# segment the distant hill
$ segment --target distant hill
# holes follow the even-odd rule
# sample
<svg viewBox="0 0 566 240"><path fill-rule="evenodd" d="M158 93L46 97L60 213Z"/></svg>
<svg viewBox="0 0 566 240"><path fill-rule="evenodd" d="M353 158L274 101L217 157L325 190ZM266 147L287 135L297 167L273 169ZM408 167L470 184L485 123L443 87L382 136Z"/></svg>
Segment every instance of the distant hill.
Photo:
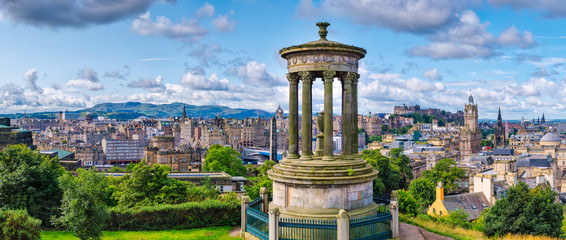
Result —
<svg viewBox="0 0 566 240"><path fill-rule="evenodd" d="M158 105L149 103L129 102L124 103L103 103L96 105L91 108L75 111L66 111L70 115L77 115L84 116L87 112L91 112L93 117L104 116L114 119L126 120L133 119L143 116L151 118L159 118L178 117L182 116L183 104L178 102L169 104L164 104ZM263 110L249 109L233 109L228 107L207 105L202 106L190 105L186 104L186 113L188 117L194 117L213 118L218 114L224 118L235 118L242 119L248 117L255 117L260 116L265 117L273 114ZM42 119L55 118L57 112L40 112L36 113L27 113L28 118L40 118ZM23 113L15 114L0 114L0 117L9 117L14 119L23 118Z"/></svg>

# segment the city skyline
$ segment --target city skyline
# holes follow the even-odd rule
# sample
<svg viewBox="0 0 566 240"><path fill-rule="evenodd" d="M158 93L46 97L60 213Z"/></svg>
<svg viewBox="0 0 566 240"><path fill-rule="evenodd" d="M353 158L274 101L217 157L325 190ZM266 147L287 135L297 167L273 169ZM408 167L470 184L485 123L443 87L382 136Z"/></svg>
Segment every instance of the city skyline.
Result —
<svg viewBox="0 0 566 240"><path fill-rule="evenodd" d="M199 105L220 105L235 108L261 109L272 112L280 105L287 111L288 93L285 61L277 54L281 48L318 39L315 23L320 20L331 22L328 39L365 48L369 52L360 62L359 113L376 112L391 112L394 106L403 104L442 109L453 112L462 110L470 92L479 105L479 119L496 119L498 106L502 109L503 120L529 118L545 114L547 119L566 119L564 100L566 95L565 27L566 8L557 1L506 1L498 0L476 1L404 1L394 5L385 1L284 1L233 1L227 2L130 0L107 5L105 1L67 0L55 4L50 1L20 1L16 3L0 0L0 35L7 36L0 40L1 61L0 104L4 113L73 110L91 107L99 103L135 101L159 104L177 102ZM313 112L322 110L322 84L318 79L313 86ZM340 107L336 104L334 113L340 113Z"/></svg>

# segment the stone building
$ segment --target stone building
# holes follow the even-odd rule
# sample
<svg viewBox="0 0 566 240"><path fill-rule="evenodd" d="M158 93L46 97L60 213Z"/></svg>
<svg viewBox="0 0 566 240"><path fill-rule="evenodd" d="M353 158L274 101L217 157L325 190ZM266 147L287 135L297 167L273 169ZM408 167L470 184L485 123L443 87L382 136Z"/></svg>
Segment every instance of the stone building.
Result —
<svg viewBox="0 0 566 240"><path fill-rule="evenodd" d="M171 136L157 136L152 139L149 146L144 148L144 158L149 165L157 163L168 166L175 172L195 171L199 171L200 167L200 159L196 159L192 148L180 149L175 147L175 137Z"/></svg>
<svg viewBox="0 0 566 240"><path fill-rule="evenodd" d="M464 117L465 125L460 129L460 133L459 142L460 140L459 148L462 159L468 158L477 153L481 150L481 143L482 135L480 130L478 127L478 106L474 102L472 95L470 93L468 104L465 105Z"/></svg>

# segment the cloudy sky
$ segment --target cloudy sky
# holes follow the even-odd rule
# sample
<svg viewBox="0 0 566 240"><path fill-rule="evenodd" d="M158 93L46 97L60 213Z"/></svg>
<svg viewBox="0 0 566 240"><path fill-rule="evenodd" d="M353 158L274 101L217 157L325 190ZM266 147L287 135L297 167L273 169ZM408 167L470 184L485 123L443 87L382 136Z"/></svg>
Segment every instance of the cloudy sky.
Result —
<svg viewBox="0 0 566 240"><path fill-rule="evenodd" d="M365 0L277 1L255 0L210 1L139 0L0 0L0 108L2 113L71 110L90 107L98 103L135 101L154 103L181 102L198 105L221 105L237 108L256 108L273 112L279 104L287 111L288 93L285 62L277 54L281 48L318 39L316 21L330 21L328 39L365 48L368 53L359 66L361 77L359 88L360 113L392 112L394 104L418 104L422 107L435 107L451 111L462 110L470 91L479 105L480 118L495 118L499 106L505 119L535 118L545 113L547 119L566 118L566 4L561 0ZM322 109L322 82L314 82L314 111ZM339 113L339 98L337 94L335 111Z"/></svg>

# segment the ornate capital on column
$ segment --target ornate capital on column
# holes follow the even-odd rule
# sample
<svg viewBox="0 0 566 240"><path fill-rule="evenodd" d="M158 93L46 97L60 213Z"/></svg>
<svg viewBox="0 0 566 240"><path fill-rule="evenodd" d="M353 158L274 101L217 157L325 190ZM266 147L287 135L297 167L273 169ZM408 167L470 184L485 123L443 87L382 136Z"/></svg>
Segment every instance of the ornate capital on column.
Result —
<svg viewBox="0 0 566 240"><path fill-rule="evenodd" d="M299 76L296 74L292 73L288 73L286 76L289 82L289 84L298 84Z"/></svg>
<svg viewBox="0 0 566 240"><path fill-rule="evenodd" d="M298 74L303 82L306 83L310 82L311 84L313 79L313 74L311 72L307 71L302 71L298 73Z"/></svg>
<svg viewBox="0 0 566 240"><path fill-rule="evenodd" d="M324 82L331 82L333 81L335 76L336 76L336 71L328 70L323 72L323 76Z"/></svg>
<svg viewBox="0 0 566 240"><path fill-rule="evenodd" d="M343 79L341 80L345 83L350 84L354 81L356 73L350 72L345 72L347 73L343 74Z"/></svg>

